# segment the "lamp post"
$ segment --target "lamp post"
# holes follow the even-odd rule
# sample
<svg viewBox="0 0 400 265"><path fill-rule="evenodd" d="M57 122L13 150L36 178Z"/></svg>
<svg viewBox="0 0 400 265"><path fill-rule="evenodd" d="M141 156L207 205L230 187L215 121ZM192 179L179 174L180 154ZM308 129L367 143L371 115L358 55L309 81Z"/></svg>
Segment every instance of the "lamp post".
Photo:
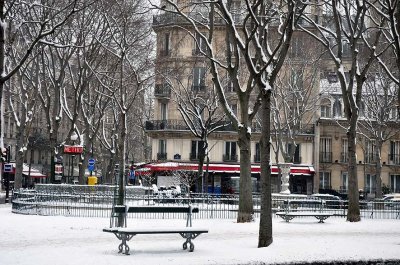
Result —
<svg viewBox="0 0 400 265"><path fill-rule="evenodd" d="M75 131L73 131L70 137L71 141L72 141L72 145L75 145L75 142L78 138L78 136ZM72 155L71 158L72 158L71 169L72 183L74 180L74 159L75 155Z"/></svg>

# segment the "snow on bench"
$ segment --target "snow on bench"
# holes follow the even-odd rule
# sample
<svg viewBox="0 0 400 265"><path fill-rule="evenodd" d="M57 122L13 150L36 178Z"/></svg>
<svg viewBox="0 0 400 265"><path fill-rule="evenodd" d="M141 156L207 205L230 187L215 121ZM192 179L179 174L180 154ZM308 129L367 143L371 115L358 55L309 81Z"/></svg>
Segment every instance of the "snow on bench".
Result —
<svg viewBox="0 0 400 265"><path fill-rule="evenodd" d="M299 212L295 211L297 212L277 212L276 215L279 216L287 222L288 222L296 217L314 217L318 219L320 224L325 222L323 221L330 217L333 216L333 213L313 212Z"/></svg>

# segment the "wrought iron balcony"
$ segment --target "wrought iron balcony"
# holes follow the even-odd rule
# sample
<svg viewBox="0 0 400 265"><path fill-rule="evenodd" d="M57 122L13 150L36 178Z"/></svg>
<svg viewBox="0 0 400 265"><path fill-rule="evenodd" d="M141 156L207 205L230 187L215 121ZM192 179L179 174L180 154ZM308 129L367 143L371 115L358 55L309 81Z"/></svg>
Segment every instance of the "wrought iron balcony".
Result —
<svg viewBox="0 0 400 265"><path fill-rule="evenodd" d="M332 152L320 152L319 158L319 162L322 163L332 163Z"/></svg>
<svg viewBox="0 0 400 265"><path fill-rule="evenodd" d="M163 83L165 84L156 84L155 87L154 93L155 97L171 98L171 85L167 83Z"/></svg>
<svg viewBox="0 0 400 265"><path fill-rule="evenodd" d="M167 160L167 153L157 153L157 160Z"/></svg>
<svg viewBox="0 0 400 265"><path fill-rule="evenodd" d="M238 156L235 154L224 154L223 157L223 161L226 162L237 162L238 160Z"/></svg>
<svg viewBox="0 0 400 265"><path fill-rule="evenodd" d="M153 18L153 27L156 27L172 25L190 25L190 22L189 22L182 16L178 14L168 13L162 13L164 14L154 15ZM207 13L202 14L198 13L192 13L190 14L185 14L187 15L191 18L200 23L207 24L209 23L209 14ZM225 20L220 17L215 17L214 20L214 24L219 25L226 25L226 24ZM239 15L232 16L236 24L243 22L243 16Z"/></svg>

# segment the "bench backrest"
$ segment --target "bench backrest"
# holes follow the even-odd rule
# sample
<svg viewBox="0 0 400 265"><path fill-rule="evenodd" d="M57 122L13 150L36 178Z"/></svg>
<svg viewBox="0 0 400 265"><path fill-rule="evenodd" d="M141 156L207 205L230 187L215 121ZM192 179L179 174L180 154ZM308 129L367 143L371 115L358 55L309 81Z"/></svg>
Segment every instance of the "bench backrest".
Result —
<svg viewBox="0 0 400 265"><path fill-rule="evenodd" d="M172 206L168 207L156 206L134 206L116 205L112 207L112 212L110 220L110 228L113 224L117 224L117 220L113 220L119 215L124 217L124 224L126 228L127 222L127 213L186 213L187 215L186 224L187 228L192 226L192 213L198 213L200 208L188 206Z"/></svg>
<svg viewBox="0 0 400 265"><path fill-rule="evenodd" d="M117 213L198 213L200 209L196 207L192 207L192 208L187 206L183 207L177 206L166 207L152 206L128 206L127 210L124 205L117 205L115 206L114 207L114 212Z"/></svg>

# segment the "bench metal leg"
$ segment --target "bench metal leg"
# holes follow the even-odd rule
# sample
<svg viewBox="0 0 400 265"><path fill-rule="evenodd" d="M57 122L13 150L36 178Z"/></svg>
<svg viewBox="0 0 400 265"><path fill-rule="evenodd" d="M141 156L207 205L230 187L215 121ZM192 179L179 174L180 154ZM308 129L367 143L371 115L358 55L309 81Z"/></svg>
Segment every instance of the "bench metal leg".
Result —
<svg viewBox="0 0 400 265"><path fill-rule="evenodd" d="M186 250L187 248L188 243L189 245L189 251L192 252L194 251L194 242L193 244L192 239L194 239L202 233L180 233L181 236L187 240L183 243L183 249Z"/></svg>
<svg viewBox="0 0 400 265"><path fill-rule="evenodd" d="M131 235L127 234L114 233L117 238L122 241L119 245L118 248L118 253L122 253L126 255L130 255L129 253L130 249L127 243L135 234ZM125 248L125 252L124 250Z"/></svg>

